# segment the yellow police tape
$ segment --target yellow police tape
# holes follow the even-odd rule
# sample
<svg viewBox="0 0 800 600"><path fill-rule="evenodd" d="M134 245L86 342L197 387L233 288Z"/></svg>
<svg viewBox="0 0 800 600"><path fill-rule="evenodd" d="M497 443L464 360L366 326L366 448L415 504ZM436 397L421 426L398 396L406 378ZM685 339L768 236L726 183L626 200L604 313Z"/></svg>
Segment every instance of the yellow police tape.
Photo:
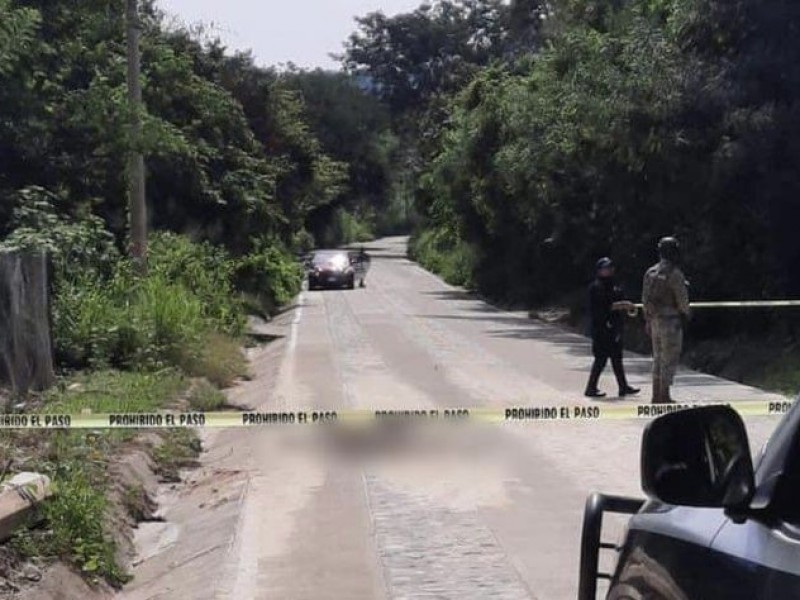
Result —
<svg viewBox="0 0 800 600"><path fill-rule="evenodd" d="M697 309L720 308L765 308L788 307L800 307L800 300L759 300L755 301L725 301L703 302L694 302L690 303L690 308ZM643 304L637 303L627 312L630 317L636 317L639 311L643 309Z"/></svg>
<svg viewBox="0 0 800 600"><path fill-rule="evenodd" d="M316 425L341 423L349 424L392 423L477 422L492 423L621 420L627 419L642 420L651 419L668 413L695 407L726 403L744 416L772 416L785 414L793 404L791 400L774 401L741 401L725 403L681 403L665 405L639 404L518 406L501 408L452 408L408 410L380 410L358 409L326 410L306 410L271 412L184 412L97 414L14 414L0 415L0 429L150 429L173 428L247 428Z"/></svg>

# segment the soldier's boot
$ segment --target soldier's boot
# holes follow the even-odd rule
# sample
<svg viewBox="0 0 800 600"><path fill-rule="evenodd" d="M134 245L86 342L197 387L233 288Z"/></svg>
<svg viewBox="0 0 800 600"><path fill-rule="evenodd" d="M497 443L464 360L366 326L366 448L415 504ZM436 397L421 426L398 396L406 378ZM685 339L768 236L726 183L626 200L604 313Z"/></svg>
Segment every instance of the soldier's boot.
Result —
<svg viewBox="0 0 800 600"><path fill-rule="evenodd" d="M653 404L669 404L675 402L671 399L670 392L670 386L662 381L660 381L658 387L658 391L654 395Z"/></svg>
<svg viewBox="0 0 800 600"><path fill-rule="evenodd" d="M670 385L665 385L664 384L663 389L662 403L667 403L665 404L674 403L676 402L671 398L670 389Z"/></svg>
<svg viewBox="0 0 800 600"><path fill-rule="evenodd" d="M653 393L652 404L667 404L675 402L670 398L669 384L666 384L662 379L654 380L653 389Z"/></svg>
<svg viewBox="0 0 800 600"><path fill-rule="evenodd" d="M653 379L652 394L651 403L656 404L661 403L660 401L662 393L662 387L661 380L655 378Z"/></svg>

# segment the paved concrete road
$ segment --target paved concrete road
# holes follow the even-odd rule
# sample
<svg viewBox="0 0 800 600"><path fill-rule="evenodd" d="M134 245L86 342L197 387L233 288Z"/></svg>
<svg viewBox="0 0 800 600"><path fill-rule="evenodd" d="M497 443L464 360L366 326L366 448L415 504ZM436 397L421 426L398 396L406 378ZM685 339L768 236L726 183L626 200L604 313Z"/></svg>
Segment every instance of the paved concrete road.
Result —
<svg viewBox="0 0 800 600"><path fill-rule="evenodd" d="M325 435L310 431L225 432L215 446L228 446L249 478L234 539L220 564L217 584L205 586L209 597L255 600L272 598L289 600L445 598L570 600L576 596L580 526L585 498L592 490L638 495L639 440L642 422L561 423L476 426L444 430ZM590 403L581 396L590 359L584 338L532 321L521 313L500 312L446 284L405 259L404 239L391 237L367 246L374 258L366 290L304 292L294 315L282 365L274 381L255 380L241 392L251 406L267 409L487 406ZM760 391L685 370L679 374L675 395L678 400L769 398ZM626 361L633 385L647 388L648 358L630 356ZM750 423L755 446L762 443L775 421L755 418ZM607 391L615 390L609 372L601 382Z"/></svg>

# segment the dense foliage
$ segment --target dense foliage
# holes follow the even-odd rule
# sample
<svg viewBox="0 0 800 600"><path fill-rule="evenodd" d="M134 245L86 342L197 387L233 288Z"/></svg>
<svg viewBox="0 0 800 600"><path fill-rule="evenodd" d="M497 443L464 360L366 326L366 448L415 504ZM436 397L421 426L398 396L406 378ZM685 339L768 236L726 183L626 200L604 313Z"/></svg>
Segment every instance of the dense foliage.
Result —
<svg viewBox="0 0 800 600"><path fill-rule="evenodd" d="M491 294L523 301L545 301L580 287L590 275L595 260L606 253L619 258L633 293L645 267L655 260L655 242L661 235L677 234L682 240L695 299L775 297L800 292L800 240L791 232L800 215L800 183L795 166L800 160L800 46L794 33L800 23L800 5L789 1L633 0L612 3L589 0L562 0L548 3L512 2L505 10L529 19L485 19L453 39L472 40L486 31L491 45L479 56L458 50L460 57L472 57L471 69L437 70L448 47L412 43L414 67L436 75L425 79L406 66L400 75L388 68L392 51L405 53L405 40L429 39L431 31L459 20L441 16L455 9L448 1L392 18L374 15L361 21L361 31L350 42L345 63L355 72L372 76L376 88L397 114L447 115L415 138L423 166L415 172L417 208L426 215L428 234L417 238L414 251L429 264L447 264L453 280L471 283ZM467 14L487 15L494 2L455 2Z"/></svg>
<svg viewBox="0 0 800 600"><path fill-rule="evenodd" d="M389 130L383 107L343 75L298 72L282 73L256 66L250 54L230 54L217 42L207 42L191 31L167 28L154 2L145 0L142 7L143 38L144 150L147 159L150 225L153 230L166 229L221 246L236 258L263 251L264 239L282 253L310 245L306 229L320 237L332 226L334 213L340 208L363 219L370 218L372 207L383 205L390 190L387 144L382 138ZM124 4L115 0L79 0L68 4L35 0L1 0L0 5L0 233L9 234L15 226L11 215L33 195L54 197L57 215L79 222L100 218L122 252L127 228L126 153L128 149Z"/></svg>
<svg viewBox="0 0 800 600"><path fill-rule="evenodd" d="M129 149L124 3L113 0L78 0L69 4L39 0L0 0L0 231L5 249L46 250L53 262L53 333L60 367L112 366L141 368L175 365L189 372L211 367L202 352L227 344L212 336L238 336L243 330L246 309L269 314L290 301L300 288L301 273L293 255L323 243L332 245L369 238L393 191L390 166L394 144L387 110L345 74L259 68L248 53L231 54L217 41L207 41L201 32L168 27L154 0L141 1L143 117L151 241L148 278L138 279L127 264L127 205L126 154Z"/></svg>

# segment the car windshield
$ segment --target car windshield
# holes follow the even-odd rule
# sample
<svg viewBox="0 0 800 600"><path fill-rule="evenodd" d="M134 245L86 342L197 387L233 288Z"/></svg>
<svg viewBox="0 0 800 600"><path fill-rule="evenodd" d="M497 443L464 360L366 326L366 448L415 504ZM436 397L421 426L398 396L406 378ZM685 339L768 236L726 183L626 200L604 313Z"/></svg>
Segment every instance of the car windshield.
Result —
<svg viewBox="0 0 800 600"><path fill-rule="evenodd" d="M315 266L322 267L343 268L349 264L349 260L347 254L340 252L321 252L314 255L312 259L312 264Z"/></svg>

